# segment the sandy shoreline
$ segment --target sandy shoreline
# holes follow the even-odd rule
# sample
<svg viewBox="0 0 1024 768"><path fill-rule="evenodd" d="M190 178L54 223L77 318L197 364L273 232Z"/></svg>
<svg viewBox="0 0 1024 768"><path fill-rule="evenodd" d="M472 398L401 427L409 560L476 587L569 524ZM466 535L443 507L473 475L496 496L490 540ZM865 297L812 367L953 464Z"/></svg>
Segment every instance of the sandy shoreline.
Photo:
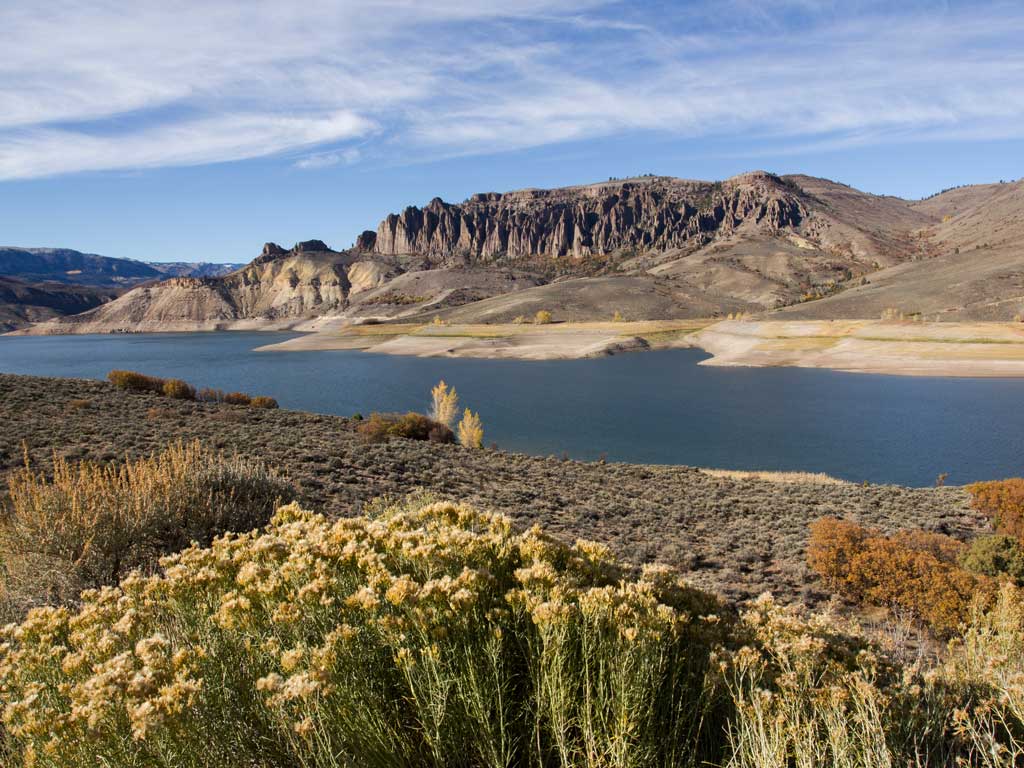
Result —
<svg viewBox="0 0 1024 768"><path fill-rule="evenodd" d="M898 375L953 377L1024 377L1024 325L1017 323L976 322L970 323L931 323L854 320L830 321L723 321L696 333L690 342L714 355L702 365L763 367L782 366L829 369L838 371Z"/></svg>
<svg viewBox="0 0 1024 768"><path fill-rule="evenodd" d="M669 321L562 323L548 325L482 324L373 324L331 329L260 347L256 351L287 352L291 351L360 350L374 353L428 357L466 357L488 359L552 360L597 357L624 352L671 348L690 347L692 334L712 321L679 320Z"/></svg>
<svg viewBox="0 0 1024 768"><path fill-rule="evenodd" d="M619 322L605 321L552 323L547 325L389 322L354 324L346 318L325 317L286 321L239 321L198 326L137 329L145 332L294 331L303 334L287 341L256 347L257 352L357 350L380 354L491 359L546 360L592 358L627 352L680 348L701 348L712 356L701 365L732 367L805 367L849 372L912 376L1024 378L1024 324L1003 322L927 322L864 320L735 320L687 319ZM24 330L6 335L26 335Z"/></svg>
<svg viewBox="0 0 1024 768"><path fill-rule="evenodd" d="M1024 377L1024 325L1013 323L928 323L863 320L821 321L677 321L565 323L544 326L522 325L450 325L384 324L329 328L280 343L258 347L259 351L300 351L354 349L383 354L534 360L574 359L654 349L699 347L713 356L702 365L748 367L800 367L875 374L953 377Z"/></svg>

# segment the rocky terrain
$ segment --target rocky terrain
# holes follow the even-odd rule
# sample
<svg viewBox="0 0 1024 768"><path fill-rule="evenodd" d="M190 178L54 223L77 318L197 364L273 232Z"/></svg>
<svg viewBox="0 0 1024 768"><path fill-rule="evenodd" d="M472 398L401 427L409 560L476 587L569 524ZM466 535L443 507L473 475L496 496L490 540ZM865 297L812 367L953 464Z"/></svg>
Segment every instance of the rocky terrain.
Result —
<svg viewBox="0 0 1024 768"><path fill-rule="evenodd" d="M812 476L781 483L743 475L715 474L687 467L573 461L393 438L384 442L366 442L350 419L295 411L266 411L237 406L174 400L145 393L125 393L102 382L0 375L0 489L4 488L4 475L22 464L24 448L34 466L46 470L55 452L70 458L112 461L149 454L174 440L197 438L216 449L258 457L281 470L295 486L302 503L333 516L357 514L365 502L385 494L403 494L420 489L510 515L521 528L537 523L566 541L581 537L604 542L633 563L663 561L683 567L693 581L733 599L749 598L769 589L780 597L814 603L828 598L804 563L808 523L826 514L847 517L890 530L922 527L964 537L984 526L969 508L967 493L959 488L913 489L845 483L824 483Z"/></svg>
<svg viewBox="0 0 1024 768"><path fill-rule="evenodd" d="M758 170L716 183L652 176L558 189L476 194L458 205L436 198L423 208L409 207L362 234L351 249L335 251L316 239L285 249L270 243L253 263L222 276L172 279L134 289L118 300L71 319L56 319L31 330L35 333L284 328L311 330L346 322L439 318L457 323L510 322L548 309L563 321L605 321L617 312L632 321L779 313L782 318L877 318L889 308L938 320L1006 320L1024 312L1024 182L957 188L918 202L868 194L839 183L802 175L778 176ZM192 265L165 268L170 275Z"/></svg>

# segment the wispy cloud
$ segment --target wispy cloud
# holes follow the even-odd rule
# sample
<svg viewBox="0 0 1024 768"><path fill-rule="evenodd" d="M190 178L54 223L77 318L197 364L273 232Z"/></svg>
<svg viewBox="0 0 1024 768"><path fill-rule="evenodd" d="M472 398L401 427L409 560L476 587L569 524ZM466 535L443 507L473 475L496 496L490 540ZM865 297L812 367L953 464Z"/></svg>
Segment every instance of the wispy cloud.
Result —
<svg viewBox="0 0 1024 768"><path fill-rule="evenodd" d="M783 0L766 13L763 4L742 0L654 7L597 1L461 0L308 0L299 6L268 0L140 0L126 5L90 0L10 0L0 10L0 180L80 172L210 163L289 153L298 169L315 170L384 155L396 159L492 152L634 132L653 132L684 137L719 135L748 137L752 154L764 138L800 148L969 136L976 139L1024 137L1024 9L1017 3L908 3L898 7L867 1Z"/></svg>

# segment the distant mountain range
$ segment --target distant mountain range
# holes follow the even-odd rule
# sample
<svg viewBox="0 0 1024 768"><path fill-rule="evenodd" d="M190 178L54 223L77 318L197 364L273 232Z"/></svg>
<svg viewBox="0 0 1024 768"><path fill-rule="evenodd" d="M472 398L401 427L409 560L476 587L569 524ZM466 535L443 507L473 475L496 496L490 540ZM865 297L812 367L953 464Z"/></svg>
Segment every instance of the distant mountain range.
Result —
<svg viewBox="0 0 1024 768"><path fill-rule="evenodd" d="M32 330L44 333L314 326L325 319L445 318L462 322L505 322L546 308L563 320L609 319L616 311L628 319L705 317L737 312L813 318L876 318L888 308L932 318L1009 320L1024 311L1024 182L960 187L917 202L869 194L829 180L800 175L783 176L757 171L716 182L650 176L556 189L477 194L456 205L436 198L423 208L409 207L362 234L350 250L334 250L316 239L286 249L270 242L253 262L226 275L199 271L203 265L124 264L176 277L157 283L122 264L93 264L98 276L121 285L139 279L148 283L82 314L52 320ZM83 263L51 255L50 263L68 279Z"/></svg>
<svg viewBox="0 0 1024 768"><path fill-rule="evenodd" d="M214 277L227 274L244 265L230 264L172 262L168 263L148 262L108 257L61 248L36 248L0 247L0 331L7 331L52 318L83 312L113 299L134 286L172 276Z"/></svg>

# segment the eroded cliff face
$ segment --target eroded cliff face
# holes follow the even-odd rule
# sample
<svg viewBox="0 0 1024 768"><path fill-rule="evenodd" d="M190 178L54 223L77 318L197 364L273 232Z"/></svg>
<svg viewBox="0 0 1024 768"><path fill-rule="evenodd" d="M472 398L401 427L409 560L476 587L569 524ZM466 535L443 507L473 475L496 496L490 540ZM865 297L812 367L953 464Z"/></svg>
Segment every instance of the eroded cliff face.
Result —
<svg viewBox="0 0 1024 768"><path fill-rule="evenodd" d="M742 228L771 234L785 227L797 228L808 212L800 190L767 173L753 172L718 183L651 177L559 189L477 194L461 204L449 204L436 197L424 208L410 207L383 220L375 233L365 232L357 242L357 248L385 255L422 254L438 261L459 257L486 261L504 257L518 258L531 256L576 257L630 250L643 251L699 247L717 236L728 235Z"/></svg>

